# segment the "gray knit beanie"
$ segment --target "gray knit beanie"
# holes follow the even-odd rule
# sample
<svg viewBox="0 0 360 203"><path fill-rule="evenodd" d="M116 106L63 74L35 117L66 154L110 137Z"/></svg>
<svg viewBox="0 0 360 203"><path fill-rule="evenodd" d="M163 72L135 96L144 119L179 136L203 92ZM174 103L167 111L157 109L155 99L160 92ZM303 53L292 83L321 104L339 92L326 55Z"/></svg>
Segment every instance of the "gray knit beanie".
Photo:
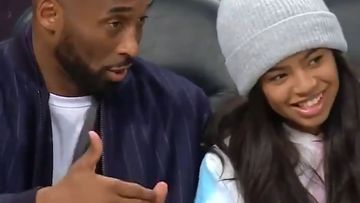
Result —
<svg viewBox="0 0 360 203"><path fill-rule="evenodd" d="M302 51L315 48L327 48L339 50L343 52L347 52L347 44L340 25L335 15L329 11L323 0L221 0L218 13L217 26L218 38L221 49L226 61L226 66L237 87L240 95L246 96L262 75L279 62L289 56Z"/></svg>

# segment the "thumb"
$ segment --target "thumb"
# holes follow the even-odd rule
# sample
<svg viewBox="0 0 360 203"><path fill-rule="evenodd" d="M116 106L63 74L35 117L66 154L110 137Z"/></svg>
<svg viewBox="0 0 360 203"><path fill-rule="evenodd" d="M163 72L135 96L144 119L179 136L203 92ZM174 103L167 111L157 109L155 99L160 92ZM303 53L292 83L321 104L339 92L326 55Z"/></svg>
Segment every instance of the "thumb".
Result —
<svg viewBox="0 0 360 203"><path fill-rule="evenodd" d="M87 169L95 172L96 166L101 157L103 148L102 143L102 142L99 135L95 132L94 131L90 131L89 134L90 144L86 152L76 161L75 166L75 167L79 167L83 169Z"/></svg>
<svg viewBox="0 0 360 203"><path fill-rule="evenodd" d="M155 189L153 189L156 195L156 199L155 203L165 203L166 198L168 191L168 185L164 182L160 182L153 188Z"/></svg>

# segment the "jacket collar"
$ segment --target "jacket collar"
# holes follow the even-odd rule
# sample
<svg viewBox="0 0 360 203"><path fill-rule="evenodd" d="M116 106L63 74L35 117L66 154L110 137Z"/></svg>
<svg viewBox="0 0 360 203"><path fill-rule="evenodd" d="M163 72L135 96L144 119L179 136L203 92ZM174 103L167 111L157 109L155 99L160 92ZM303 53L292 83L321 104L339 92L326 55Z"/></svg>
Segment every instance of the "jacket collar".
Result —
<svg viewBox="0 0 360 203"><path fill-rule="evenodd" d="M15 53L21 61L16 62L20 65L16 69L17 74L22 77L26 79L26 81L31 83L38 89L45 88L45 83L41 73L38 66L34 52L33 46L32 33L32 27L31 23L28 23L21 32L19 32L15 38L15 46L13 46Z"/></svg>

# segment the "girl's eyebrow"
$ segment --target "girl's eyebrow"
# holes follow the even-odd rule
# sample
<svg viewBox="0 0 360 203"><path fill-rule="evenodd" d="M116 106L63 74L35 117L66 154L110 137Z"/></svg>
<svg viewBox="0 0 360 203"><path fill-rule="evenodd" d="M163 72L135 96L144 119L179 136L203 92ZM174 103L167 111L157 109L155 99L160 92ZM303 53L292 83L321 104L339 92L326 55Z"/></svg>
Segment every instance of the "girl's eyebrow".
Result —
<svg viewBox="0 0 360 203"><path fill-rule="evenodd" d="M321 48L315 48L317 49L312 49L308 51L304 57L304 59L306 59L310 57L311 55L312 54L319 50Z"/></svg>

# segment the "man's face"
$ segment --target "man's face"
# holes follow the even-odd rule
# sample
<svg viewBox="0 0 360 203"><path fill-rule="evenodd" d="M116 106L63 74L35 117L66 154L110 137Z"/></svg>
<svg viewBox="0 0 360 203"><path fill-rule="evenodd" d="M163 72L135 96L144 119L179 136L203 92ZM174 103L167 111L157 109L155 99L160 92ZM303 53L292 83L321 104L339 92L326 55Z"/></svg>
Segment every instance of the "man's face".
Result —
<svg viewBox="0 0 360 203"><path fill-rule="evenodd" d="M138 54L139 44L142 34L142 28L146 17L145 14L149 4L149 0L72 0L72 2L61 3L63 14L63 25L57 45L55 47L55 56L65 71L86 94L93 94L101 92L110 85L123 81L131 65L131 58Z"/></svg>

